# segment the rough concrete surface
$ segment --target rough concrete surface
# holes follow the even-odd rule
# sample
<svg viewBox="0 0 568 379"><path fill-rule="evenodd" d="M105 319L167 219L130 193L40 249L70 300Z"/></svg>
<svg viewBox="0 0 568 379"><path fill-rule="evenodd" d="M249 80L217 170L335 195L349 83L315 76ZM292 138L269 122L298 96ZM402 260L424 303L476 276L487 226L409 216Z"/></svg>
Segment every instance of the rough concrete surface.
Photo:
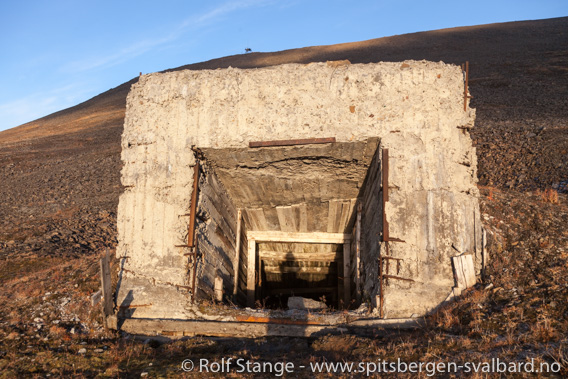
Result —
<svg viewBox="0 0 568 379"><path fill-rule="evenodd" d="M344 145L364 143L370 139L380 139L380 149L390 149L389 199L384 210L390 226L390 235L406 242L389 244L391 256L404 259L395 275L414 279L414 283L391 280L385 286L385 309L387 317L407 317L428 312L446 298L454 284L450 258L464 252L474 253L479 266L480 230L475 149L465 128L473 127L475 111L469 107L464 111L464 76L459 66L424 61L407 61L395 63L358 64L334 63L290 64L260 69L236 69L185 71L145 75L133 86L127 100L127 110L122 141L122 181L127 190L121 195L118 213L119 243L116 256L124 258L123 284L119 289L119 304L129 293L137 300L142 287L130 287L129 278L146 281L149 286L157 284L177 293L189 284L188 259L177 246L186 242L189 209L195 161L194 148L211 157L211 168L215 169L215 158L230 153L230 149L246 149L250 141L329 137ZM259 170L245 165L219 165L219 177L233 204L245 209L263 207L268 210L277 206L301 206L314 192L300 186L292 187L319 167L318 162L296 159L300 166L286 166L294 161L290 148L261 148L250 152L259 163L269 155L281 155L277 165L270 161L274 185L265 193L264 202L257 196L243 194L243 188L259 186L257 178L246 172ZM334 166L333 155L321 150L318 159L327 175L335 176L345 189L325 188L330 209L333 199L349 201L360 195L373 152L363 158L357 149L342 149L342 161ZM377 257L370 257L361 268L367 282L375 280L375 285L366 285L363 298L377 306ZM132 317L157 317L165 312L160 298L169 296L164 292L150 307L140 308ZM308 224L319 213L307 203L305 215ZM188 304L167 305L168 311L182 313ZM291 168L300 179L287 178L285 168ZM380 243L380 236L375 234L367 244ZM225 250L226 258L233 260L236 253ZM352 171L351 179L341 182L347 171ZM314 156L300 150L300 158ZM381 254L386 254L386 244L380 244ZM260 226L246 225L253 230ZM201 256L204 265L208 256Z"/></svg>

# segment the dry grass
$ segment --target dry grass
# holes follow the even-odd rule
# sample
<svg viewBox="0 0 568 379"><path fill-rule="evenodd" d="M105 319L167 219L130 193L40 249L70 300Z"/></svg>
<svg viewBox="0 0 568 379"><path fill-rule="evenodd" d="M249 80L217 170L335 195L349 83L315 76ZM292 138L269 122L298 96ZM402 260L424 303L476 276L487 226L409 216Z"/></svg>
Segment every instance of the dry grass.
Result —
<svg viewBox="0 0 568 379"><path fill-rule="evenodd" d="M538 190L536 191L536 195L540 197L543 202L547 203L558 204L559 200L559 196L557 191L554 190L549 188L550 189L545 189L544 191Z"/></svg>

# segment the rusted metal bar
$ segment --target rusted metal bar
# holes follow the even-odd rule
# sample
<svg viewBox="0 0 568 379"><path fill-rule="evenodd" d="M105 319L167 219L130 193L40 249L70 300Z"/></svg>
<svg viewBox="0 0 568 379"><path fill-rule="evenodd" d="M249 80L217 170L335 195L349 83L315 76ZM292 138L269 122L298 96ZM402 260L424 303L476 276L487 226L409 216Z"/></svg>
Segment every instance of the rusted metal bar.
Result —
<svg viewBox="0 0 568 379"><path fill-rule="evenodd" d="M404 259L400 258L398 258L390 256L382 256L381 259L389 259L396 260L400 261Z"/></svg>
<svg viewBox="0 0 568 379"><path fill-rule="evenodd" d="M249 148L267 147L286 146L298 145L315 144L319 144L332 143L336 142L336 137L330 137L328 138L319 138L301 139L281 140L265 141L261 141L249 142Z"/></svg>
<svg viewBox="0 0 568 379"><path fill-rule="evenodd" d="M405 243L405 241L401 239L392 237L387 237L389 238L383 241L386 242L401 242Z"/></svg>
<svg viewBox="0 0 568 379"><path fill-rule="evenodd" d="M194 244L193 251L193 255L192 259L193 263L192 269L193 273L192 278L192 286L191 290L192 298L192 304L196 303L195 302L196 294L196 286L197 266L197 239Z"/></svg>
<svg viewBox="0 0 568 379"><path fill-rule="evenodd" d="M465 70L464 69L464 65L462 65L462 70L464 70L465 72L465 76L464 95L464 111L467 111L467 99L470 98L471 98L468 93L469 77L469 63L470 62L466 61L465 66Z"/></svg>
<svg viewBox="0 0 568 379"><path fill-rule="evenodd" d="M190 218L188 232L188 243L189 247L194 247L195 222L198 194L198 189L199 173L200 169L198 160L194 167L193 185L193 189L191 201L190 212Z"/></svg>

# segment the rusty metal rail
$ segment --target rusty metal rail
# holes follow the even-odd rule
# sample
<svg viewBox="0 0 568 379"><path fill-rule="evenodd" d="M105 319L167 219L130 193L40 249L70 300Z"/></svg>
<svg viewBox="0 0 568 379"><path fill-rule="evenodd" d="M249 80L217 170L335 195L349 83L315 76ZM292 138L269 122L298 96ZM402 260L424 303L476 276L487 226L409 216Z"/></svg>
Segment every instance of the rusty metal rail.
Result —
<svg viewBox="0 0 568 379"><path fill-rule="evenodd" d="M464 81L465 81L464 88L464 111L467 111L467 99L469 99L473 98L469 93L468 89L469 83L469 61L465 61L467 62L461 66L464 73L465 78Z"/></svg>
<svg viewBox="0 0 568 379"><path fill-rule="evenodd" d="M336 137L330 137L328 138L321 138L299 139L283 140L265 141L261 141L249 142L249 148L267 147L288 146L298 145L315 144L319 144L332 143L336 142Z"/></svg>

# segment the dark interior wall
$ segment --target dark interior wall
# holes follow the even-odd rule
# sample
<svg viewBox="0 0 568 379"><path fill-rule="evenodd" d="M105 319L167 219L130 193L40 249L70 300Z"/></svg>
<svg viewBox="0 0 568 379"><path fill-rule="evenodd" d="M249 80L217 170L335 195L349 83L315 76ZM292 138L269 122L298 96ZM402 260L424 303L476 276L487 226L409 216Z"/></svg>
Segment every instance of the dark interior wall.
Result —
<svg viewBox="0 0 568 379"><path fill-rule="evenodd" d="M381 149L379 145L376 151L369 167L365 181L362 188L360 198L362 210L361 219L360 255L361 285L363 299L372 300L377 292L379 284L378 275L378 261L380 250L380 234L382 230L382 214L383 212L381 198L382 198L380 182L381 182L381 168L380 155Z"/></svg>

